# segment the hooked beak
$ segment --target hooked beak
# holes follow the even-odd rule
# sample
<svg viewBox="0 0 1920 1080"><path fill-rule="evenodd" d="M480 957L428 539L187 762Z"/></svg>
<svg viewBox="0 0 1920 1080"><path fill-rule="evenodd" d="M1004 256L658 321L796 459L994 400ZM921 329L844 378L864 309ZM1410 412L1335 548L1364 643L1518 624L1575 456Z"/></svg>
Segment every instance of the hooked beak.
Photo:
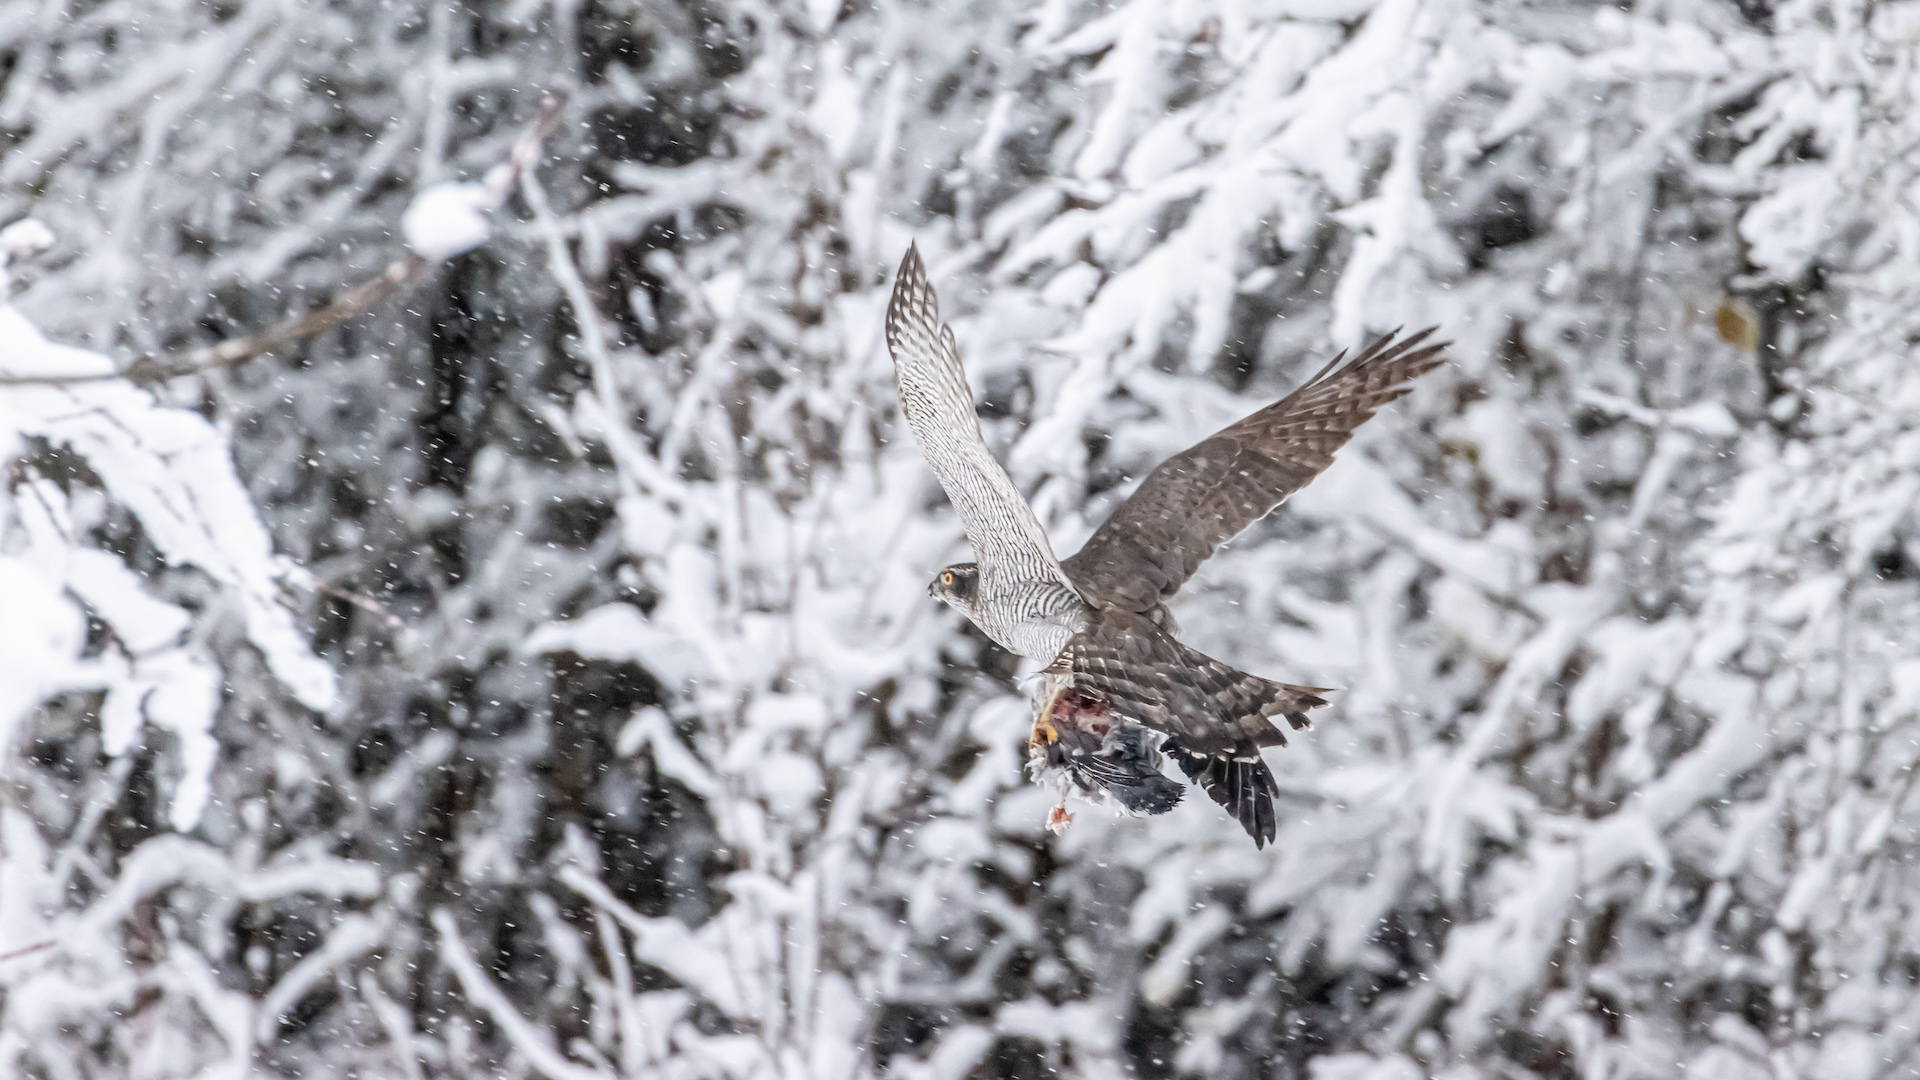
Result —
<svg viewBox="0 0 1920 1080"><path fill-rule="evenodd" d="M938 585L938 578L930 580L926 590L928 597L939 598Z"/></svg>

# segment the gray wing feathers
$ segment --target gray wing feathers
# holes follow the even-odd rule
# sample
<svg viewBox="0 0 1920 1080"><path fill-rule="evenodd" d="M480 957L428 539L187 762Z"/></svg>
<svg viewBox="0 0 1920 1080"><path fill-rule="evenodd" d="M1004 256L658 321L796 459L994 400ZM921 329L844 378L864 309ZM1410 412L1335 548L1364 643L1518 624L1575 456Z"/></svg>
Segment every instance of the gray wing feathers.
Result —
<svg viewBox="0 0 1920 1080"><path fill-rule="evenodd" d="M1013 580L1055 582L1072 588L1032 510L985 443L952 331L940 318L937 298L915 247L910 247L901 265L886 315L885 334L894 365L902 410L924 456L960 518L983 572Z"/></svg>
<svg viewBox="0 0 1920 1080"><path fill-rule="evenodd" d="M1442 363L1445 343L1423 345L1432 329L1401 339L1385 334L1343 368L1344 353L1292 394L1226 428L1158 466L1064 566L1089 602L1110 603L1134 611L1149 611L1168 600L1216 549L1311 481L1332 462L1335 453L1377 409L1408 391L1408 381Z"/></svg>

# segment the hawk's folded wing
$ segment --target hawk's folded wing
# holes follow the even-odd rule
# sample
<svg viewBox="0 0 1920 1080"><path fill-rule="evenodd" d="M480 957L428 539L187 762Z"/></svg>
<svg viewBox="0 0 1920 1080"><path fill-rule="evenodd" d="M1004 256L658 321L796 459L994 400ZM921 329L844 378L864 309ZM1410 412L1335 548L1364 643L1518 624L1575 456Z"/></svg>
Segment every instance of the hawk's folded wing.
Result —
<svg viewBox="0 0 1920 1080"><path fill-rule="evenodd" d="M1072 588L1032 510L985 443L952 331L940 318L937 298L915 247L910 247L901 265L886 315L886 340L892 357L903 412L925 460L939 481L962 522L982 572L1010 580L1059 583Z"/></svg>
<svg viewBox="0 0 1920 1080"><path fill-rule="evenodd" d="M1158 466L1064 566L1086 599L1144 613L1167 601L1219 546L1268 513L1330 465L1335 453L1378 408L1407 392L1409 381L1441 364L1446 343L1423 345L1432 328L1397 341L1392 333L1380 338L1342 368L1343 352L1309 382L1281 400L1237 422Z"/></svg>

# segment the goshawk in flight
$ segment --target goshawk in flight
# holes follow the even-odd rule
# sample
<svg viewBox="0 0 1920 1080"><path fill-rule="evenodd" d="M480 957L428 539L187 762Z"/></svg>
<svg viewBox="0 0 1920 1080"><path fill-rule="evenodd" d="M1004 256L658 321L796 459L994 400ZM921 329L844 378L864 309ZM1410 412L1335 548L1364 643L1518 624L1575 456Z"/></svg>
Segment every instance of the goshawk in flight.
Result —
<svg viewBox="0 0 1920 1080"><path fill-rule="evenodd" d="M1261 758L1261 748L1287 744L1273 717L1283 717L1296 729L1307 727L1306 710L1326 704L1324 690L1269 681L1224 665L1176 641L1166 603L1215 550L1312 480L1376 409L1407 392L1409 381L1442 363L1445 344L1425 344L1431 329L1405 338L1381 337L1343 367L1344 352L1302 387L1157 466L1076 555L1059 562L1031 508L985 444L953 334L943 321L917 249L909 247L886 313L886 332L905 418L963 524L977 560L941 570L928 591L963 612L993 640L1022 656L1048 663L1028 756L1037 781L1055 783L1060 796L1048 825L1063 830L1068 788L1092 796L1104 791L1130 811L1161 814L1177 803L1185 789L1157 769L1160 753L1171 757L1262 846L1276 835L1273 776ZM1143 727L1167 736L1157 750Z"/></svg>

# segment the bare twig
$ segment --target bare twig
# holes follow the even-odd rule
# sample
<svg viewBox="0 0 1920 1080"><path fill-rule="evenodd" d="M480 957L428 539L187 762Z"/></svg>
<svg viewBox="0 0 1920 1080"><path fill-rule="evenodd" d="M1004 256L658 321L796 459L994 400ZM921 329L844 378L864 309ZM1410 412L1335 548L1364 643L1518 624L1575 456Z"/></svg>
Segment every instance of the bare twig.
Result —
<svg viewBox="0 0 1920 1080"><path fill-rule="evenodd" d="M543 99L540 112L516 141L506 162L494 166L487 174L486 184L495 206L505 200L523 170L538 162L541 147L546 139L557 126L567 100L567 92L560 87L548 91Z"/></svg>
<svg viewBox="0 0 1920 1080"><path fill-rule="evenodd" d="M417 284L436 263L411 252L389 263L379 274L351 288L323 308L284 321L259 332L169 356L143 356L118 371L62 376L0 374L0 386L60 386L125 379L141 386L153 386L175 378L236 366L341 324ZM538 160L542 144L558 125L568 95L557 88L544 95L539 113L516 139L507 160L490 168L485 179L486 209L497 209L511 193L516 176Z"/></svg>
<svg viewBox="0 0 1920 1080"><path fill-rule="evenodd" d="M313 591L338 599L370 614L385 628L394 634L404 634L408 628L406 622L385 606L372 598L329 583L316 580L312 583Z"/></svg>
<svg viewBox="0 0 1920 1080"><path fill-rule="evenodd" d="M0 954L0 963L4 963L53 948L57 943L52 940L44 940Z"/></svg>
<svg viewBox="0 0 1920 1080"><path fill-rule="evenodd" d="M398 292L410 290L434 264L413 253L391 262L381 274L354 287L321 309L280 323L265 330L165 358L142 357L118 374L140 386L151 386L179 377L235 366L346 322Z"/></svg>

